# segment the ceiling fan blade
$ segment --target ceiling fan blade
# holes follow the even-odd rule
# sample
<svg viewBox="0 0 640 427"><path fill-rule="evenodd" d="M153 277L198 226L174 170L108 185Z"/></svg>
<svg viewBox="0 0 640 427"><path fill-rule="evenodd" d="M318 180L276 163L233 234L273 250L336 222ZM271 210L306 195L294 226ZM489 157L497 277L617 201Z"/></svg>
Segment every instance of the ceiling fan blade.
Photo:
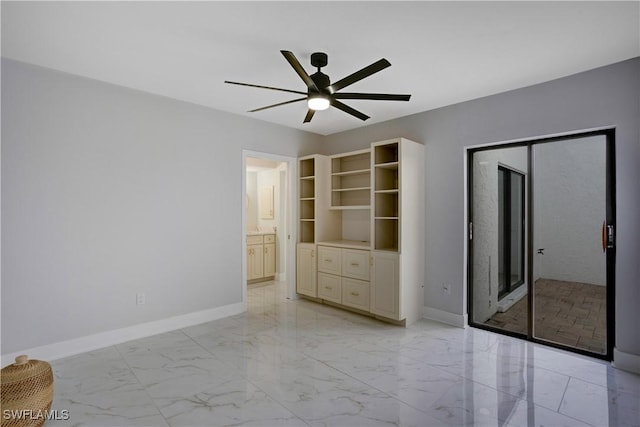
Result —
<svg viewBox="0 0 640 427"><path fill-rule="evenodd" d="M293 53L289 51L281 50L281 53L302 79L305 83L308 88L314 91L319 92L319 90L311 78L301 65Z"/></svg>
<svg viewBox="0 0 640 427"><path fill-rule="evenodd" d="M307 123L310 122L313 117L315 113L315 110L311 109L308 109L307 113L304 119L303 123Z"/></svg>
<svg viewBox="0 0 640 427"><path fill-rule="evenodd" d="M306 95L306 92L297 91L293 90L286 89L274 87L259 85L245 83L230 81L226 81L223 83L238 85L252 87L267 89L281 91L292 93L301 94Z"/></svg>
<svg viewBox="0 0 640 427"><path fill-rule="evenodd" d="M263 107L248 111L249 112L255 112L271 108L288 104L304 100L308 99L305 96L304 98L300 98L275 104Z"/></svg>
<svg viewBox="0 0 640 427"><path fill-rule="evenodd" d="M383 58L376 62L336 82L329 86L329 92L334 93L341 89L365 78L390 66L391 66L390 62Z"/></svg>
<svg viewBox="0 0 640 427"><path fill-rule="evenodd" d="M397 94L389 94L367 93L336 93L332 96L337 99L345 99L368 100L377 100L400 101L409 101L411 95Z"/></svg>
<svg viewBox="0 0 640 427"><path fill-rule="evenodd" d="M352 108L341 102L336 100L337 99L331 99L330 101L332 106L333 106L343 111L360 119L364 121L371 117L364 114L359 111Z"/></svg>

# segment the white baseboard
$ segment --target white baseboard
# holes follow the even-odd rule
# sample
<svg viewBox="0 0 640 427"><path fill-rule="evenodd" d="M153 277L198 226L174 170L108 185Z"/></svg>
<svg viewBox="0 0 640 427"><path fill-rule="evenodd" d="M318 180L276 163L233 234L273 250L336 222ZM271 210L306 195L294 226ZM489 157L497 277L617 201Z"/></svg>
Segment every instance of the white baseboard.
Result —
<svg viewBox="0 0 640 427"><path fill-rule="evenodd" d="M425 306L423 310L423 318L429 319L454 326L462 328L468 327L467 314L458 314L452 313L434 308Z"/></svg>
<svg viewBox="0 0 640 427"><path fill-rule="evenodd" d="M14 362L16 356L25 354L34 359L50 361L118 344L132 340L183 328L238 314L246 311L246 304L241 302L211 309L195 312L173 317L91 335L11 353L1 355L1 364L4 366Z"/></svg>
<svg viewBox="0 0 640 427"><path fill-rule="evenodd" d="M614 348L613 353L613 359L612 364L615 368L635 373L640 374L640 355L633 354L620 351L616 348Z"/></svg>

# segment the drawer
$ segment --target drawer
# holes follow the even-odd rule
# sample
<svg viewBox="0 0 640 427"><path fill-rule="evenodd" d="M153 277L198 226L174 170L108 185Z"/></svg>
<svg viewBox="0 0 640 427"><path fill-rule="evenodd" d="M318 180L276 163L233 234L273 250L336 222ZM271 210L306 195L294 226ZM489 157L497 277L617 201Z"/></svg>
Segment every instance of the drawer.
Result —
<svg viewBox="0 0 640 427"><path fill-rule="evenodd" d="M342 276L368 281L370 277L370 252L362 250L343 249L342 254Z"/></svg>
<svg viewBox="0 0 640 427"><path fill-rule="evenodd" d="M347 278L342 278L341 284L342 292L342 304L351 307L366 311L370 311L370 283L371 282Z"/></svg>
<svg viewBox="0 0 640 427"><path fill-rule="evenodd" d="M329 247L323 246L318 246L318 271L319 271L336 275L341 275L341 255L340 248Z"/></svg>
<svg viewBox="0 0 640 427"><path fill-rule="evenodd" d="M333 275L319 272L318 275L318 297L323 299L337 303L341 303L341 298L342 294L341 287L341 277Z"/></svg>
<svg viewBox="0 0 640 427"><path fill-rule="evenodd" d="M263 236L261 235L250 235L246 237L246 241L247 245L258 244L262 244L263 242Z"/></svg>
<svg viewBox="0 0 640 427"><path fill-rule="evenodd" d="M265 244L268 243L275 243L276 237L275 235L269 234L270 235L265 235L263 236L263 240Z"/></svg>

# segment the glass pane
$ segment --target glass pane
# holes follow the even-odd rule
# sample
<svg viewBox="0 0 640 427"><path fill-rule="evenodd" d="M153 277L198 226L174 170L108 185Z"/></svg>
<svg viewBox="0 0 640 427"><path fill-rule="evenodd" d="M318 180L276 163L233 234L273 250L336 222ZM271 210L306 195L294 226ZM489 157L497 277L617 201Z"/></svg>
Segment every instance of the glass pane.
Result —
<svg viewBox="0 0 640 427"><path fill-rule="evenodd" d="M535 165L533 210L534 224L534 331L534 337L602 354L606 354L606 258L601 241L601 228L606 216L606 140L604 136L584 138L537 144L533 146L533 160Z"/></svg>
<svg viewBox="0 0 640 427"><path fill-rule="evenodd" d="M514 290L509 290L511 283L509 270L513 262L506 263L507 255L514 253L521 258L523 249L520 243L524 236L518 233L522 228L522 216L525 211L521 203L526 200L519 178L509 182L511 171L518 171L523 180L528 168L527 147L515 147L476 152L473 156L473 184L471 201L473 213L472 265L471 263L473 293L472 310L472 322L527 335L528 310L526 286L521 286ZM514 214L520 218L513 226L520 236L512 241L512 227L504 228L505 221L510 218L512 223ZM525 277L522 265L516 261L517 267L513 270L521 279ZM514 212L506 207L513 205L514 194L519 208ZM515 192L511 189L514 182L519 189ZM517 249L509 249L515 241ZM508 218L504 217L507 211Z"/></svg>

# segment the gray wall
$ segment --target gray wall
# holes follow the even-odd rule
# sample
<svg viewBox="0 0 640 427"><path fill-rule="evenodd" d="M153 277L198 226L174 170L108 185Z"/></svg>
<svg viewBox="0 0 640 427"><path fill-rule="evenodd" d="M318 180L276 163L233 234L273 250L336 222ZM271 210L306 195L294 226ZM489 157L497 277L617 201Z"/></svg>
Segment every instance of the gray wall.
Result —
<svg viewBox="0 0 640 427"><path fill-rule="evenodd" d="M401 136L425 143L426 201L426 306L462 315L467 312L464 303L464 146L605 126L617 126L617 210L618 229L616 343L619 350L640 356L640 337L636 328L640 294L637 278L640 274L640 191L640 147L638 121L640 114L640 58L631 60L546 83L398 119L325 138L110 85L4 60L2 73L2 353L9 352L240 301L241 279L241 241L240 206L244 201L241 186L242 148L293 156L311 153L318 147L328 154L368 147L369 142ZM142 308L134 306L135 291L147 292L147 304ZM452 284L451 296L442 293L442 283Z"/></svg>
<svg viewBox="0 0 640 427"><path fill-rule="evenodd" d="M241 302L241 244L244 234L241 224L241 206L245 202L242 181L242 148L292 157L315 152L319 136L181 102L3 59L2 73L2 354L142 323ZM135 292L146 292L146 305L135 306Z"/></svg>
<svg viewBox="0 0 640 427"><path fill-rule="evenodd" d="M425 305L456 314L466 314L464 303L465 278L463 273L464 251L464 147L475 145L606 126L616 126L617 227L618 237L616 272L616 347L623 352L640 355L640 336L637 332L638 312L640 305L640 287L636 284L640 273L638 258L640 251L640 143L639 119L640 115L640 57L553 81L438 109L330 136L322 143L326 154L365 148L369 142L401 136L425 143L426 193L426 245L425 264L426 274ZM442 292L443 282L453 285L450 296Z"/></svg>

